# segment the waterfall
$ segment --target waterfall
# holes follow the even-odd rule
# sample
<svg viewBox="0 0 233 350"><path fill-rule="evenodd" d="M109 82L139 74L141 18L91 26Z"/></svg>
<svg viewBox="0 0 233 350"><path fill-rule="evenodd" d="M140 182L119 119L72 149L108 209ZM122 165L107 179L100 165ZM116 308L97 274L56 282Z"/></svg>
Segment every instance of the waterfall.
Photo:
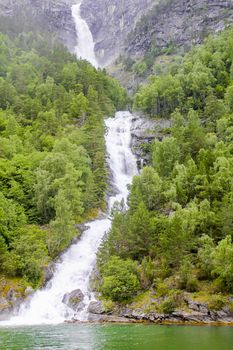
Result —
<svg viewBox="0 0 233 350"><path fill-rule="evenodd" d="M95 300L94 294L90 292L89 285L89 280L96 262L96 255L99 247L105 234L111 227L111 221L108 217L112 207L116 201L126 201L128 194L128 185L131 181L133 176L137 173L136 159L131 151L131 129L133 116L128 112L117 112L115 118L110 118L105 121L107 130L105 137L108 156L108 163L112 173L114 186L117 190L117 194L111 196L108 200L109 212L105 218L96 220L88 223L89 229L84 232L79 242L71 246L69 250L63 254L60 260L57 264L55 273L52 279L44 289L37 291L29 302L22 305L18 315L5 322L0 322L0 325L22 325L45 324L57 324L74 318L83 322L88 319L87 309L90 302ZM62 302L65 293L69 293L76 289L80 289L84 295L84 307L80 312L76 313Z"/></svg>
<svg viewBox="0 0 233 350"><path fill-rule="evenodd" d="M95 46L92 34L86 22L81 16L81 8L82 0L80 0L78 4L72 6L72 15L74 19L77 35L77 46L75 47L75 51L77 58L81 58L86 60L90 62L91 64L97 68L98 68L98 65L95 54L94 47Z"/></svg>

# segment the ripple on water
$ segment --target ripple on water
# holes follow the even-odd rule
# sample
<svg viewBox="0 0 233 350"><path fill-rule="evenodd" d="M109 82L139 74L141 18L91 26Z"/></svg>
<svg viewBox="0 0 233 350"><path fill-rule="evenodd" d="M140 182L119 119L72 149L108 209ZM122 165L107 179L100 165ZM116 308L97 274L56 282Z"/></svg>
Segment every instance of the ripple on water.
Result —
<svg viewBox="0 0 233 350"><path fill-rule="evenodd" d="M227 327L173 326L141 325L117 325L109 324L101 325L79 324L64 324L56 326L20 327L14 328L0 328L0 349L3 350L188 350L232 350L233 338L233 327Z"/></svg>

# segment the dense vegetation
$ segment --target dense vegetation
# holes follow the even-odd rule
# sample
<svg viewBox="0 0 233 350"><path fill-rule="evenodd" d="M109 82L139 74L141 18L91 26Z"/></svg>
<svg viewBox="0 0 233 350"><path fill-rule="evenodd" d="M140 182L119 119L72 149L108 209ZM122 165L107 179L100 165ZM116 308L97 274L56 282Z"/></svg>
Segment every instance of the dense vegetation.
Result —
<svg viewBox="0 0 233 350"><path fill-rule="evenodd" d="M125 92L116 81L108 76L105 71L98 71L85 61L78 61L63 47L55 43L53 38L30 32L14 35L10 38L6 35L0 33L0 274L10 278L20 277L35 286L43 282L45 266L65 248L78 233L74 225L88 217L97 215L98 209L104 206L106 183L104 131L103 116L112 115L116 109L123 108L126 98Z"/></svg>
<svg viewBox="0 0 233 350"><path fill-rule="evenodd" d="M233 293L233 244L232 239L233 223L233 99L233 29L226 31L218 37L211 37L201 46L195 48L185 56L182 63L171 65L168 74L151 77L148 84L141 87L135 97L135 108L143 111L152 117L172 119L172 127L168 130L164 130L165 136L161 142L155 140L151 146L151 165L144 168L140 175L134 178L128 202L129 209L115 213L109 238L104 243L98 258L98 263L102 278L99 288L105 298L115 301L128 300L140 291L144 291L152 288L160 295L167 295L172 291L205 292L214 294L219 293ZM177 294L173 294L173 300L165 300L164 311L172 310L177 299Z"/></svg>

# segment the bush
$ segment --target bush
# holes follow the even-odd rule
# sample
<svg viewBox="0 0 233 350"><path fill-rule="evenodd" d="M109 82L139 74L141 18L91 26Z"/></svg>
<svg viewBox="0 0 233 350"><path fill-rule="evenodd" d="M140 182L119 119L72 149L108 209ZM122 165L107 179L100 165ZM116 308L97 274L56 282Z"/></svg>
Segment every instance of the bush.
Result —
<svg viewBox="0 0 233 350"><path fill-rule="evenodd" d="M212 310L220 310L224 307L225 303L224 298L219 295L214 295L213 297L212 295L210 302L209 300L208 307Z"/></svg>
<svg viewBox="0 0 233 350"><path fill-rule="evenodd" d="M165 314L172 314L170 313L174 312L175 308L174 302L172 300L168 299L164 301L161 306L162 310Z"/></svg>
<svg viewBox="0 0 233 350"><path fill-rule="evenodd" d="M159 279L158 278L155 282L156 289L156 293L159 297L163 297L167 295L169 293L169 289L167 285Z"/></svg>
<svg viewBox="0 0 233 350"><path fill-rule="evenodd" d="M218 246L215 249L212 254L213 262L213 274L217 275L220 279L225 285L227 291L232 292L233 290L233 245L231 236L227 236L226 238L219 242Z"/></svg>
<svg viewBox="0 0 233 350"><path fill-rule="evenodd" d="M186 258L185 258L182 263L179 270L179 283L178 287L181 289L186 289L188 282L191 278L192 270L192 265L190 261Z"/></svg>
<svg viewBox="0 0 233 350"><path fill-rule="evenodd" d="M105 266L103 272L104 277L103 278L103 284L100 290L104 297L108 298L114 301L121 301L129 299L134 296L137 292L140 286L139 281L137 274L137 265L133 261L128 259L127 261L122 260L118 257L112 257L109 261Z"/></svg>
<svg viewBox="0 0 233 350"><path fill-rule="evenodd" d="M190 276L187 281L186 288L187 291L190 292L194 292L198 291L199 288L198 281L195 276Z"/></svg>

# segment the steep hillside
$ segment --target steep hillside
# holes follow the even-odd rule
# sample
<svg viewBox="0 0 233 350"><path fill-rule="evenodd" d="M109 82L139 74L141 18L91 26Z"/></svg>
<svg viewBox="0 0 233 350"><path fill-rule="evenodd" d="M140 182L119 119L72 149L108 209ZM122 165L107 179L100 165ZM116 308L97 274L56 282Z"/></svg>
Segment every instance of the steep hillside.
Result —
<svg viewBox="0 0 233 350"><path fill-rule="evenodd" d="M197 46L184 56L182 62L173 67L165 74L151 76L148 84L141 87L135 97L134 108L148 114L159 124L170 120L171 124L159 138L155 138L153 143L141 145L149 153L151 162L138 176L134 177L128 200L129 209L122 209L115 214L112 224L112 228L98 256L99 272L97 282L97 288L106 299L108 310L124 316L161 322L167 321L216 322L232 322L233 312L232 298L233 288L233 244L232 240L233 220L232 216L233 202L233 149L232 145L233 111L233 28L226 30L218 36L210 36L203 45Z"/></svg>
<svg viewBox="0 0 233 350"><path fill-rule="evenodd" d="M161 0L156 5L153 1L154 6L138 21L136 26L125 39L124 47L119 57L110 68L111 74L118 78L125 87L130 91L135 92L140 84L144 82L150 74L155 74L159 75L165 72L169 64L173 62L175 65L180 62L181 57L194 46L200 44L211 34L215 35L222 31L233 23L233 1L197 0L191 0L187 1L181 0Z"/></svg>
<svg viewBox="0 0 233 350"><path fill-rule="evenodd" d="M83 0L81 8L82 16L87 22L93 35L95 43L95 51L100 64L105 66L110 64L120 55L139 60L149 57L150 61L163 52L170 53L179 48L189 49L194 44L201 43L207 35L221 31L233 22L233 1L197 0L131 0L127 1L119 0ZM75 26L70 7L79 0L0 0L0 16L11 17L14 24L9 30L18 32L19 27L27 30L36 26L53 33L73 52L77 41ZM4 21L1 17L0 27Z"/></svg>
<svg viewBox="0 0 233 350"><path fill-rule="evenodd" d="M72 16L71 10L72 0L0 0L0 14L1 18L0 25L1 30L10 34L14 34L19 32L38 29L52 33L62 42L67 46L70 51L73 52L77 40L75 26ZM10 23L10 27L6 23ZM11 23L9 21L11 18Z"/></svg>
<svg viewBox="0 0 233 350"><path fill-rule="evenodd" d="M169 0L165 1L160 1L159 5L154 6L150 12L138 22L136 29L132 32L127 41L126 51L129 55L141 58L152 48L152 45L156 46L157 51L161 51L169 47L174 46L188 48L192 45L201 43L208 34L218 33L224 29L233 22L233 2L222 0L218 1L212 0Z"/></svg>
<svg viewBox="0 0 233 350"><path fill-rule="evenodd" d="M131 30L133 30L137 22L141 17L144 14L156 3L160 0L128 0L127 2L123 0L98 0L94 1L90 0L84 0L82 7L82 15L86 20L93 34L96 45L96 53L100 63L106 65L124 51L124 43L127 36Z"/></svg>
<svg viewBox="0 0 233 350"><path fill-rule="evenodd" d="M29 31L31 32L18 33L13 39L0 32L0 315L7 313L24 294L25 288L29 286L37 287L46 282L51 274L49 263L64 250L79 233L77 224L91 217L95 217L100 209L105 207L105 197L107 186L107 174L105 162L105 147L104 136L105 130L103 119L106 115L113 115L116 109L122 110L126 103L126 94L117 81L108 76L105 71L98 71L87 62L78 60L48 34ZM11 27L11 18L9 23L5 22L7 32Z"/></svg>
<svg viewBox="0 0 233 350"><path fill-rule="evenodd" d="M127 2L120 0L98 0L94 2L91 0L83 0L82 5L82 15L89 25L96 44L95 50L100 63L104 65L110 62L120 54L124 48L124 43L125 39L129 33L135 26L137 22L141 17L157 0L131 0ZM72 53L76 44L76 33L74 21L72 17L71 6L79 1L76 0L11 0L0 0L0 15L4 17L8 17L12 18L12 24L10 31L15 29L16 33L20 30L27 30L34 29L36 25L41 29L54 33L68 48ZM5 22L3 18L0 22Z"/></svg>

